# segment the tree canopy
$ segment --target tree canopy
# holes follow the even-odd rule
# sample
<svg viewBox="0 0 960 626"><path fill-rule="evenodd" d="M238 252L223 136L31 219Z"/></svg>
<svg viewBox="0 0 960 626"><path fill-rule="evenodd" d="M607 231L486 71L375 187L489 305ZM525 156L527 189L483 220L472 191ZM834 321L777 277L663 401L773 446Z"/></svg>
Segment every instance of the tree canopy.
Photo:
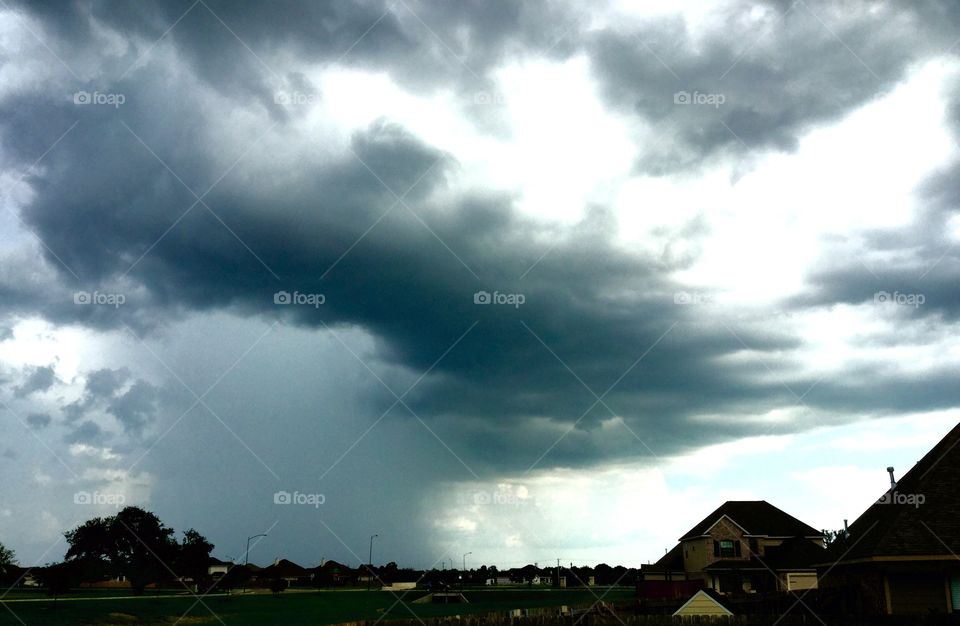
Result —
<svg viewBox="0 0 960 626"><path fill-rule="evenodd" d="M108 563L112 574L126 576L136 594L142 593L149 584L182 577L189 577L196 581L206 576L210 553L214 546L193 528L185 532L182 545L176 541L174 529L167 527L154 513L132 506L123 509L113 516L93 518L64 534L69 546L66 556L67 562L82 563Z"/></svg>

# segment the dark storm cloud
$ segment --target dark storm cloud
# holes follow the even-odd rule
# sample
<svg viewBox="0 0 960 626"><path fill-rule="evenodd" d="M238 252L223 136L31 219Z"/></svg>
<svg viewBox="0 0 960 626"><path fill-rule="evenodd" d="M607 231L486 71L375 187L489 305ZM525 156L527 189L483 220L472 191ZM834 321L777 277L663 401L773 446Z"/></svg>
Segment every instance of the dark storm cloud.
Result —
<svg viewBox="0 0 960 626"><path fill-rule="evenodd" d="M14 389L14 396L18 398L24 398L36 392L42 392L51 388L56 381L56 377L53 366L32 367L28 369L29 373L23 383Z"/></svg>
<svg viewBox="0 0 960 626"><path fill-rule="evenodd" d="M684 416L741 405L747 411L774 402L768 385L740 384L710 362L740 348L740 340L717 328L695 328L696 318L674 303L675 286L661 276L678 265L621 251L611 244L616 222L606 210L595 208L546 255L543 245L532 245L540 226L513 210L510 197L487 194L467 196L440 205L432 198L458 170L456 162L392 124L378 124L354 136L351 154L339 162L314 165L306 161L294 184L254 189L235 184L218 187L204 200L265 263L266 267L206 210L193 211L151 249L158 236L191 202L169 173L133 138L120 141L109 119L65 138L54 157L61 179L48 181L27 217L67 265L92 285L109 284L146 250L151 252L129 272L145 293L139 307L133 297L114 313L118 318L145 308L158 317L186 309L229 308L318 328L357 323L382 339L383 360L424 372L466 333L407 400L414 410L427 416L482 417L507 427L515 421L545 416L568 425L586 413L579 426L590 429L610 414L602 405L589 410L595 400L567 369L567 364L598 394L623 376L607 401L642 431L684 429ZM124 117L175 170L188 172L190 182L214 174L201 160L140 119L133 97ZM129 398L112 410L127 428L135 428L144 421L143 397ZM326 302L319 307L274 304L275 292L323 293ZM474 304L474 293L480 291L524 294L523 307ZM797 344L792 338L741 331L755 349L786 349ZM80 171L66 165L90 149L103 155L100 162ZM88 383L88 392L75 408L86 410L97 398L90 387L102 379L111 394L110 376L100 373ZM600 445L579 447L567 462L589 462ZM390 210L394 198L384 186L404 192L420 179L401 205ZM389 392L381 389L382 409L393 403ZM386 217L363 237L364 232L388 210ZM641 365L630 366L649 350ZM670 326L683 323L676 335ZM693 380L699 392L688 392Z"/></svg>
<svg viewBox="0 0 960 626"><path fill-rule="evenodd" d="M82 422L71 428L70 432L65 435L64 441L71 444L80 443L89 444L100 443L104 439L105 434L97 423L89 420Z"/></svg>
<svg viewBox="0 0 960 626"><path fill-rule="evenodd" d="M251 99L270 111L275 118L284 119L287 113L273 101L276 90L303 86L302 76L282 67L278 60L291 58L314 63L337 63L352 67L390 72L397 81L417 89L433 89L454 84L468 94L486 86L488 70L502 59L530 48L559 51L569 48L562 38L576 24L571 14L543 1L516 3L505 0L453 4L438 2L351 2L342 0L318 3L290 1L264 3L209 0L198 4L188 0L147 5L112 2L67 5L55 2L26 3L22 6L40 19L57 41L57 53L70 57L78 66L78 74L112 79L128 72L133 67L155 69L147 52L162 36L169 39L195 75L227 96ZM73 54L77 48L89 51L90 42L97 40L95 24L116 30L137 44L106 59L93 54Z"/></svg>
<svg viewBox="0 0 960 626"><path fill-rule="evenodd" d="M145 427L152 424L162 403L171 411L175 411L177 404L167 389L160 389L144 379L135 378L129 368L124 367L117 369L103 368L86 374L83 392L80 398L62 407L63 412L70 422L74 422L90 414L103 411L113 416L120 424L126 433L137 436L142 435Z"/></svg>
<svg viewBox="0 0 960 626"><path fill-rule="evenodd" d="M38 430L49 426L52 420L49 414L43 413L31 413L26 418L26 422L30 427Z"/></svg>
<svg viewBox="0 0 960 626"><path fill-rule="evenodd" d="M801 136L815 125L833 121L889 90L919 58L945 52L955 39L956 28L914 13L909 6L892 3L856 2L845 4L842 13L828 2L767 3L769 11L759 20L751 16L764 3L742 3L725 15L721 27L694 38L680 17L598 32L590 38L588 46L608 101L623 112L635 111L655 129L654 150L643 155L639 167L646 172L661 173L698 165L719 153L745 154L764 149L792 151Z"/></svg>
<svg viewBox="0 0 960 626"><path fill-rule="evenodd" d="M900 318L954 321L960 318L960 248L957 244L956 226L960 211L960 162L955 162L928 178L915 192L920 208L906 225L896 228L864 230L833 241L823 259L812 268L808 280L808 288L794 299L796 306L821 306L835 303L876 305L894 313ZM960 138L960 129L956 128L957 107L960 100L955 92L952 104L955 137Z"/></svg>
<svg viewBox="0 0 960 626"><path fill-rule="evenodd" d="M131 376L131 371L127 368L113 369L107 368L103 368L89 373L86 378L85 391L88 397L92 399L103 398L109 398L127 382Z"/></svg>
<svg viewBox="0 0 960 626"><path fill-rule="evenodd" d="M271 95L279 87L312 88L299 73L274 75L218 22L219 15L272 69L285 54L312 63L331 63L379 18L345 63L385 69L404 85L452 85L463 93L484 86L486 69L516 53L572 55L569 44L554 47L553 32L573 18L532 5L469 4L463 13L444 5L414 5L429 15L437 37L403 11L384 15L380 5L327 4L255 5L209 3L215 14L198 4L168 36L193 73L217 90L222 102L212 110L164 60L161 49L114 86L127 98L122 107L75 106L68 96L84 86L69 78L43 94L20 93L0 102L4 156L26 166L57 140L40 171L26 178L36 193L22 217L59 258L47 257L70 289L125 294L123 306L77 305L65 288L58 300L5 275L0 290L10 311L42 311L48 319L100 327L153 327L186 312L223 310L325 330L360 326L378 337L380 358L419 373L440 362L405 401L480 456L502 455L502 461L526 467L557 438L557 426L579 426L547 462L575 464L646 452L603 429L614 412L660 454L756 431L747 419L772 409L805 404L823 412L869 410L870 389L850 389L843 380L790 380L800 390L818 383L805 402L765 374L790 374L790 351L803 343L799 337L711 319L703 310L674 303L677 287L667 276L691 261L626 252L615 244L616 219L602 207L592 208L579 224L557 233L555 246L541 242L545 227L515 210L513 197L493 191L445 194L460 168L454 159L386 120L354 134L349 152L337 158L308 154L285 166L281 141L268 141L251 156L255 175L229 175L197 204L194 194L206 190L243 148L221 146L212 127L233 110L259 113L259 126L249 133L239 125L233 138L252 141L279 119L273 138L289 130ZM600 31L581 38L610 103L639 113L677 139L675 163L661 160L662 170L694 164L723 149L792 148L802 130L841 114L889 89L921 49L906 31L915 16L890 4L880 17L853 17L836 27L869 68L802 8L773 21L768 39L743 57L727 31L696 43L675 22L641 26L636 32ZM84 5L31 6L59 53L113 81L147 44L119 56L97 57ZM91 375L84 398L68 411L75 420L102 401L129 432L138 432L154 413L157 390L140 382L118 395L129 374ZM101 24L150 43L191 5L94 5L91 12ZM915 394L917 410L960 400L956 392L930 378L931 394ZM675 105L672 95L679 90L724 93L723 106ZM478 290L524 295L522 306L474 304ZM325 295L318 307L273 302L278 291ZM97 424L86 420L69 436L78 442L101 436ZM733 366L723 358L753 350L762 356ZM727 422L692 425L691 418L725 413ZM730 16L732 32L744 35L742 8ZM670 45L669 70L649 52ZM391 392L381 390L377 409L393 404Z"/></svg>
<svg viewBox="0 0 960 626"><path fill-rule="evenodd" d="M138 434L142 432L144 427L153 419L156 413L159 394L157 388L143 380L138 380L124 393L112 401L107 409L122 425L126 432Z"/></svg>

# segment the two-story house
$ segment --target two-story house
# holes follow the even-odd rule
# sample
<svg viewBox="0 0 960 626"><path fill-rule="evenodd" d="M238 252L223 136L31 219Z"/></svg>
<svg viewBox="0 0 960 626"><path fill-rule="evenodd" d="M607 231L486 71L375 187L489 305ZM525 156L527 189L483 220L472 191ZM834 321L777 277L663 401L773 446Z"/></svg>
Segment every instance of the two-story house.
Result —
<svg viewBox="0 0 960 626"><path fill-rule="evenodd" d="M707 587L723 593L730 593L792 590L816 587L817 583L815 564L823 560L825 541L823 533L765 501L727 501L682 536L677 545L656 563L642 566L641 571L644 580L676 581L699 580Z"/></svg>

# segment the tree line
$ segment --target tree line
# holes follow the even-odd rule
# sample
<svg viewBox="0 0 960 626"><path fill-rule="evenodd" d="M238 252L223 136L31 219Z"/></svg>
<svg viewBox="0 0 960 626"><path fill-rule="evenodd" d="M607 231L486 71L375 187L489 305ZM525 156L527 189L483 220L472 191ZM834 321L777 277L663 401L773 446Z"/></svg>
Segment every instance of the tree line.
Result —
<svg viewBox="0 0 960 626"><path fill-rule="evenodd" d="M177 539L175 529L166 526L154 513L130 505L112 516L92 518L64 534L68 547L64 561L30 569L33 578L52 595L58 595L85 582L108 580L119 577L125 577L135 595L141 595L148 585L170 583L185 579L200 584L207 579L210 554L215 546L195 529L184 530L181 540ZM19 571L13 552L0 545L0 576L7 580ZM9 584L15 584L17 580L5 581Z"/></svg>

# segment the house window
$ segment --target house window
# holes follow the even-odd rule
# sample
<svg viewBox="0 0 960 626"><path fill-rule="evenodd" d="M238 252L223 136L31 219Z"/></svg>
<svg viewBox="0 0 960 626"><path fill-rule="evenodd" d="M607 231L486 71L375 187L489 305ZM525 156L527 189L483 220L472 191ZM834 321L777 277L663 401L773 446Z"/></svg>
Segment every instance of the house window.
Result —
<svg viewBox="0 0 960 626"><path fill-rule="evenodd" d="M726 540L714 541L714 555L721 558L732 558L741 556L741 546L739 541Z"/></svg>

